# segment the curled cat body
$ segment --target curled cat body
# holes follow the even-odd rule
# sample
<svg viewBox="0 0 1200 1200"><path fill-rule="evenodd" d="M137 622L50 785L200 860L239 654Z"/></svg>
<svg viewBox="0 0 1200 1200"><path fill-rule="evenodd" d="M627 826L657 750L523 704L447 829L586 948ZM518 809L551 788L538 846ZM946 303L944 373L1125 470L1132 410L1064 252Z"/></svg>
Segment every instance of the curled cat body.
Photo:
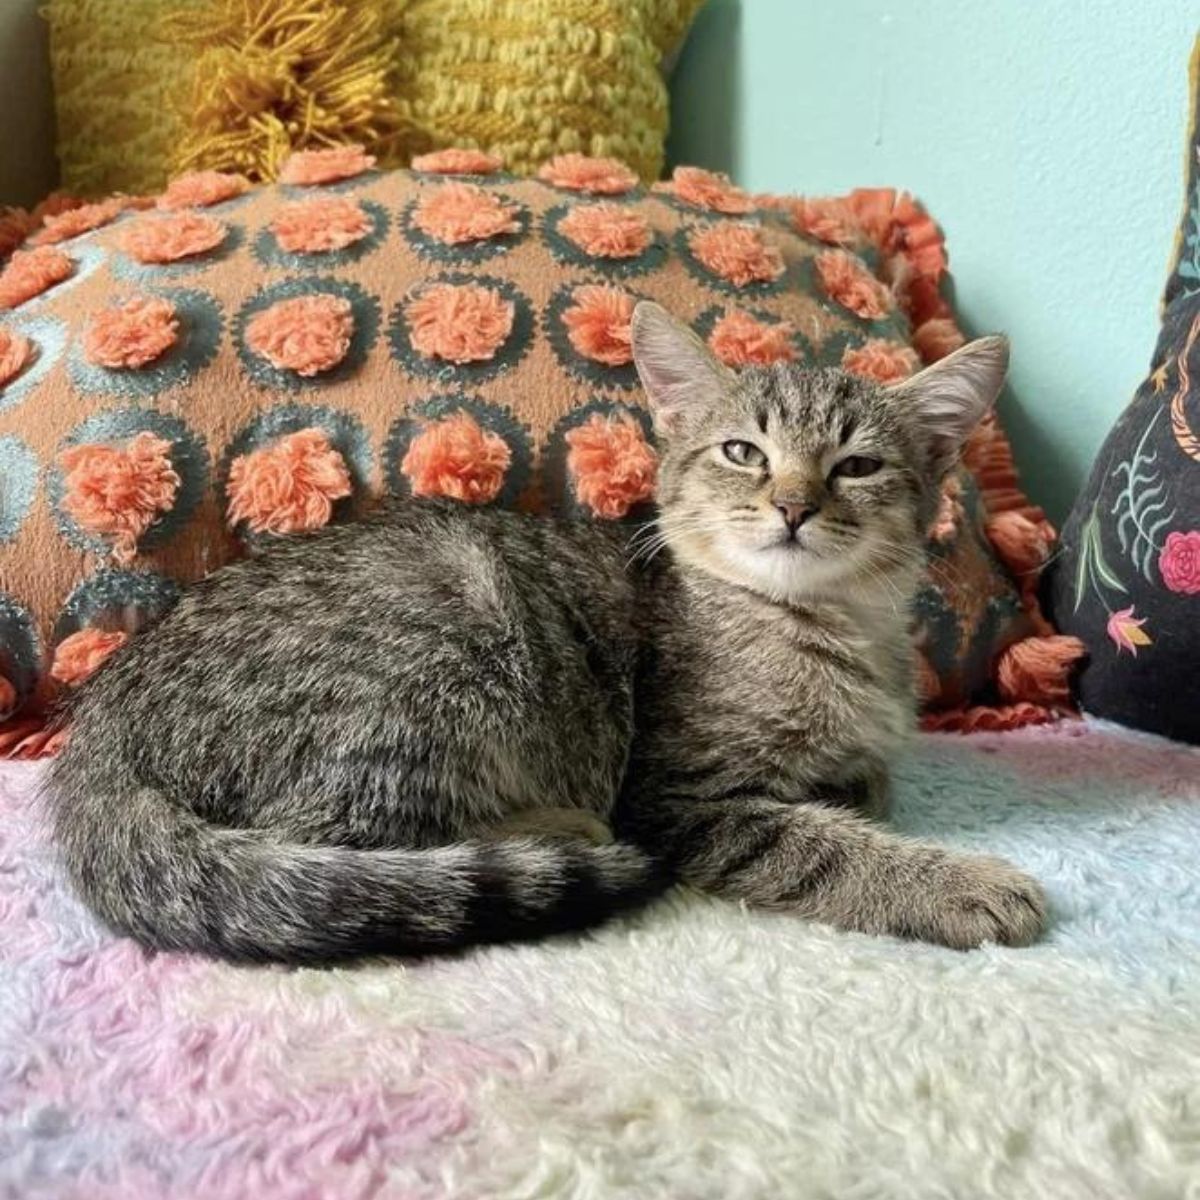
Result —
<svg viewBox="0 0 1200 1200"><path fill-rule="evenodd" d="M909 606L922 571L923 537L946 473L1003 382L1008 354L1003 338L980 339L891 389L834 371L779 365L733 374L656 304L640 303L633 318L633 352L663 447L656 522L639 530L439 502L396 501L367 520L281 541L194 584L169 614L114 655L73 700L69 743L50 769L47 792L64 861L81 895L108 925L155 947L297 963L377 953L423 953L582 928L646 900L672 881L856 931L928 940L959 948L1033 941L1045 918L1039 885L1007 863L900 837L884 826L889 768L914 723Z"/></svg>

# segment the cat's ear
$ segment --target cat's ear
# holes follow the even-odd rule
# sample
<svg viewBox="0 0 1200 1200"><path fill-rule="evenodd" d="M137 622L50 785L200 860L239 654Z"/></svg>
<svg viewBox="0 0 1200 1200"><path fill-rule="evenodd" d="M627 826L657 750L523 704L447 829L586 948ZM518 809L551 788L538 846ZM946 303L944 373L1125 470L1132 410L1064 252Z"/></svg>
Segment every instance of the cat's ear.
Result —
<svg viewBox="0 0 1200 1200"><path fill-rule="evenodd" d="M638 374L650 401L657 431L669 435L678 430L690 414L715 406L734 384L733 373L715 358L705 344L690 328L673 318L659 305L650 301L640 301L635 308L632 319L632 351Z"/></svg>
<svg viewBox="0 0 1200 1200"><path fill-rule="evenodd" d="M911 407L924 433L929 456L929 473L939 481L954 467L968 438L994 403L1004 383L1009 361L1009 344L1006 337L994 335L972 341L905 381L890 388L898 401Z"/></svg>

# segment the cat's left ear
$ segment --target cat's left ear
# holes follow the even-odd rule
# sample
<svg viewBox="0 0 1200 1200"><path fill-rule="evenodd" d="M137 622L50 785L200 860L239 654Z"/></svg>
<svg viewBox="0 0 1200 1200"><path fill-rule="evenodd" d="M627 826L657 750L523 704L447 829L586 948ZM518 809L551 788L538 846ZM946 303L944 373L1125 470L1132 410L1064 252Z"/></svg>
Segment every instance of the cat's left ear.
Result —
<svg viewBox="0 0 1200 1200"><path fill-rule="evenodd" d="M703 341L687 326L673 318L659 305L651 301L640 301L635 308L632 319L632 350L637 371L651 404L656 428L667 435L677 432L690 416L716 406L734 385L733 373L715 358Z"/></svg>
<svg viewBox="0 0 1200 1200"><path fill-rule="evenodd" d="M954 467L968 438L994 403L1004 383L1009 361L1009 344L1006 337L994 335L974 340L905 381L890 388L897 401L910 406L924 432L929 455L929 474L938 482Z"/></svg>

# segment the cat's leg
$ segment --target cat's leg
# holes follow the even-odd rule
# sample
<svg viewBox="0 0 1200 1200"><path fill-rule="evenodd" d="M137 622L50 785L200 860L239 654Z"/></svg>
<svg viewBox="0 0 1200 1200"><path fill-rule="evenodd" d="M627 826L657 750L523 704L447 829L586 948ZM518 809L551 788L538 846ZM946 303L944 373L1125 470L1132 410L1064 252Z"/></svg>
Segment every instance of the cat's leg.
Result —
<svg viewBox="0 0 1200 1200"><path fill-rule="evenodd" d="M660 799L648 824L644 807L635 822L637 837L651 852L666 856L682 879L704 890L772 909L785 909L843 929L921 939L965 950L987 941L1022 946L1036 939L1045 921L1044 896L1037 882L1002 860L957 853L937 846L904 838L851 811L812 803L789 804L740 791L721 798L680 798L663 806Z"/></svg>
<svg viewBox="0 0 1200 1200"><path fill-rule="evenodd" d="M891 806L890 774L883 763L868 759L864 764L844 778L815 786L811 800L830 806L856 810L870 817L881 820L887 816Z"/></svg>

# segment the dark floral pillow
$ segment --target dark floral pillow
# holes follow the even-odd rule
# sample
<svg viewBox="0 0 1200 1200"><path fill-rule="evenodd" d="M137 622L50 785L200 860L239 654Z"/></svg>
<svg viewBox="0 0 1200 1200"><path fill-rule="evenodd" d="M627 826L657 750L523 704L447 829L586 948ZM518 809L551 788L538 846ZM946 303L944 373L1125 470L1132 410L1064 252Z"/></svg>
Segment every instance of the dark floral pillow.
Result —
<svg viewBox="0 0 1200 1200"><path fill-rule="evenodd" d="M1079 679L1080 701L1087 712L1179 739L1200 742L1200 150L1193 125L1188 203L1175 266L1166 288L1162 326L1150 373L1106 440L1062 535L1063 552L1048 577L1049 604L1060 627L1086 641L1090 658Z"/></svg>

